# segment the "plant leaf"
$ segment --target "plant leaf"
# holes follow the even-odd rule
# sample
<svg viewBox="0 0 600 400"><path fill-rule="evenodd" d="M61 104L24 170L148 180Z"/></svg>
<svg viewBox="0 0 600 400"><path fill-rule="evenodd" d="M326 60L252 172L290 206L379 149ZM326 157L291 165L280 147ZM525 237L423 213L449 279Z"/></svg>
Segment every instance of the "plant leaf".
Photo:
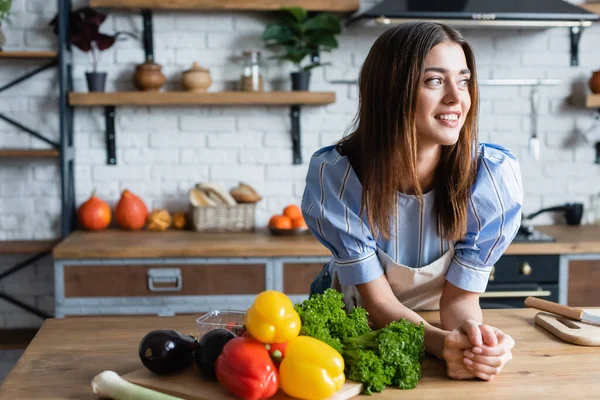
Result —
<svg viewBox="0 0 600 400"><path fill-rule="evenodd" d="M325 51L329 51L334 48L338 48L338 42L332 33L327 33L319 32L315 35L312 31L311 35L307 35L310 39L309 44L310 42L310 47L316 50Z"/></svg>
<svg viewBox="0 0 600 400"><path fill-rule="evenodd" d="M330 33L339 34L341 30L339 19L333 15L328 13L321 13L311 18L304 23L304 28L306 32L318 30L322 30Z"/></svg>
<svg viewBox="0 0 600 400"><path fill-rule="evenodd" d="M286 44L294 41L294 35L289 27L276 24L269 24L265 29L262 35L262 39L270 44L274 43L279 44Z"/></svg>
<svg viewBox="0 0 600 400"><path fill-rule="evenodd" d="M103 51L113 46L116 40L116 36L111 36L103 34L98 34L96 41L97 46L100 51Z"/></svg>
<svg viewBox="0 0 600 400"><path fill-rule="evenodd" d="M310 54L310 50L306 48L302 47L289 46L285 46L285 49L289 60L297 64L299 64L306 56Z"/></svg>
<svg viewBox="0 0 600 400"><path fill-rule="evenodd" d="M302 22L306 19L307 15L307 10L301 7L283 7L279 10L281 11L281 16L285 18L286 15L290 15L298 22Z"/></svg>

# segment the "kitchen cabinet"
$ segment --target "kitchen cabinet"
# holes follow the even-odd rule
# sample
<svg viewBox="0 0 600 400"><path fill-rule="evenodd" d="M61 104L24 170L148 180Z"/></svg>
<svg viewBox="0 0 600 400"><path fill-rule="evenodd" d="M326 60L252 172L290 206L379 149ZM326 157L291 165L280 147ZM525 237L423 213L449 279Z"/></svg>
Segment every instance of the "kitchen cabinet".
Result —
<svg viewBox="0 0 600 400"><path fill-rule="evenodd" d="M285 292L294 302L308 298L311 282L331 256L330 252L309 234L300 236L272 236L265 229L254 232L211 234L185 231L150 232L146 231L132 232L113 229L100 232L75 231L53 249L55 276L55 313L57 317L93 315L169 315L205 312L221 308L247 309L259 292L270 289ZM554 226L540 229L556 238L556 242L534 243L512 243L494 267L486 292L481 295L482 308L522 307L526 296L536 296L555 302L593 302L594 277L600 273L600 262L592 259L600 260L600 227L577 227ZM575 300L578 296L588 296L587 300ZM588 257L581 265L577 260Z"/></svg>
<svg viewBox="0 0 600 400"><path fill-rule="evenodd" d="M576 307L596 307L600 306L600 260L574 260L569 262L568 293L568 305Z"/></svg>

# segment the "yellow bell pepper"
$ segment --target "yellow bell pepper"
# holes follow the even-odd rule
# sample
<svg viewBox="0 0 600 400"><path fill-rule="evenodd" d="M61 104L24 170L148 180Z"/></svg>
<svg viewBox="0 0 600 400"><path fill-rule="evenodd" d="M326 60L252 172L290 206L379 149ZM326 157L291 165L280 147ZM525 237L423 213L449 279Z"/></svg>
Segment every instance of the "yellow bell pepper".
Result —
<svg viewBox="0 0 600 400"><path fill-rule="evenodd" d="M287 395L301 399L312 400L328 398L341 389L345 382L344 367L344 360L340 353L332 347L317 339L307 336L299 336L290 341L286 349L286 354L279 367L280 387Z"/></svg>
<svg viewBox="0 0 600 400"><path fill-rule="evenodd" d="M301 325L301 320L293 305L292 301L283 293L273 290L268 290L259 294L251 307L247 310L244 325L249 334L256 339L264 343L285 343L299 335Z"/></svg>

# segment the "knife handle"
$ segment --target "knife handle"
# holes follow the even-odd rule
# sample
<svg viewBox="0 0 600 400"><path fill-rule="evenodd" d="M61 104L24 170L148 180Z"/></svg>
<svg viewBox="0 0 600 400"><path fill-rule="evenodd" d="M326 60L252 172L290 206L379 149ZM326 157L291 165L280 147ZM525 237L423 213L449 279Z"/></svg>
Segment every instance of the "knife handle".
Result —
<svg viewBox="0 0 600 400"><path fill-rule="evenodd" d="M552 302L535 297L527 297L525 300L525 306L567 317L579 321L583 318L584 310L579 308L571 307Z"/></svg>

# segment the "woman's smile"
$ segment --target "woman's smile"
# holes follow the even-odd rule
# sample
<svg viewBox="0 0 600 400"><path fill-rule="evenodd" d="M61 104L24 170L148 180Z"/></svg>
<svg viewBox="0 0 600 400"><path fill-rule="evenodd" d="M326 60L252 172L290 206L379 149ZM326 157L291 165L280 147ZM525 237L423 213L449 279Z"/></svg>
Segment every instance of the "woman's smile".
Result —
<svg viewBox="0 0 600 400"><path fill-rule="evenodd" d="M453 111L449 112L446 112L439 114L434 117L437 121L439 123L447 127L454 128L458 127L460 122L461 113L457 111Z"/></svg>

